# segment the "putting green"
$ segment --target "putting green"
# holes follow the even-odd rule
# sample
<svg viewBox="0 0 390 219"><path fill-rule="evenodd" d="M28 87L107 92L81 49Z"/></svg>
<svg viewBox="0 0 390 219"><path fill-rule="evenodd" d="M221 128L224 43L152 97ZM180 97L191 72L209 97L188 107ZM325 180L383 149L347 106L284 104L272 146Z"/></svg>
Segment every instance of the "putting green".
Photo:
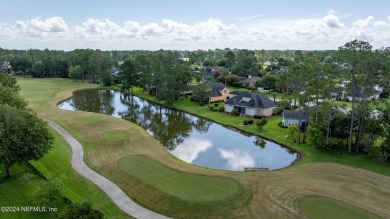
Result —
<svg viewBox="0 0 390 219"><path fill-rule="evenodd" d="M227 200L231 199L242 193L243 189L239 183L232 179L191 174L186 173L169 168L162 165L152 159L145 156L137 155L130 156L126 156L118 161L119 168L126 173L141 180L162 191L170 195L187 201L196 202L207 202Z"/></svg>
<svg viewBox="0 0 390 219"><path fill-rule="evenodd" d="M300 199L298 202L298 207L304 214L310 218L324 219L335 218L351 218L355 219L382 218L362 209L334 199L325 197L317 196L310 196Z"/></svg>

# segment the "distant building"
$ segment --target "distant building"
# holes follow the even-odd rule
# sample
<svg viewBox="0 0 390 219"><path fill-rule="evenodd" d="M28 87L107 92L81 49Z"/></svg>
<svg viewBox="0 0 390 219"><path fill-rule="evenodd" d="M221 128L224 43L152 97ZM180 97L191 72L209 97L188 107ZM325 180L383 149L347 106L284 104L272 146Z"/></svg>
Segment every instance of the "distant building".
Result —
<svg viewBox="0 0 390 219"><path fill-rule="evenodd" d="M240 81L239 83L244 87L254 87L256 82L260 80L261 80L261 78L256 76L253 76L253 77L249 75L248 78L246 78Z"/></svg>

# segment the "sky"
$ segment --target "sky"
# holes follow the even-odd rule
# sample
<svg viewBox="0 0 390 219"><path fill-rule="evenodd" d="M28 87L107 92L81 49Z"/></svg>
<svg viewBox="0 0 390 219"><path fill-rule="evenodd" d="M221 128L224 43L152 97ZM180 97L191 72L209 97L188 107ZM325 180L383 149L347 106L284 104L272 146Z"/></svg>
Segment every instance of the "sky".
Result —
<svg viewBox="0 0 390 219"><path fill-rule="evenodd" d="M32 49L71 50L88 48L106 50L184 50L237 48L257 50L261 49L296 50L336 50L347 42L356 39L367 41L375 48L390 47L390 0L281 0L275 1L267 0L199 0L195 1L171 0L19 0L0 0L0 47L7 49Z"/></svg>

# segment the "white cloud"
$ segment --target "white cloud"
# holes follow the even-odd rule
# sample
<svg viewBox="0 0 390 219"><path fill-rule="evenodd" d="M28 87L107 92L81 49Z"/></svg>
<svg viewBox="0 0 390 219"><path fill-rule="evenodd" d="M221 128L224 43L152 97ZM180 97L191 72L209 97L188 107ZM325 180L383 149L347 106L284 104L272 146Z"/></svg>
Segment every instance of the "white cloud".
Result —
<svg viewBox="0 0 390 219"><path fill-rule="evenodd" d="M323 18L323 19L327 25L328 26L332 28L340 28L344 26L344 24L340 22L340 21L338 17L332 14L328 14L328 15Z"/></svg>
<svg viewBox="0 0 390 219"><path fill-rule="evenodd" d="M195 137L191 137L191 138L186 139L183 143L177 146L171 153L182 160L188 163L192 163L193 161L197 159L198 155L203 152L205 152L210 148L212 147L212 143L211 141L199 139Z"/></svg>
<svg viewBox="0 0 390 219"><path fill-rule="evenodd" d="M63 32L68 30L67 24L65 22L61 17L53 17L43 20L42 21L40 17L36 18L35 18L28 21L17 21L16 23L17 27L23 29L30 28L34 29L38 31L47 32Z"/></svg>
<svg viewBox="0 0 390 219"><path fill-rule="evenodd" d="M361 19L354 22L353 21L353 25L354 25L361 28L370 27L390 27L390 21L389 17L387 18L389 22L378 20L374 19L376 18L372 16L370 16L365 19Z"/></svg>
<svg viewBox="0 0 390 219"><path fill-rule="evenodd" d="M357 38L368 41L375 47L387 46L390 33L390 16L385 20L378 20L371 16L364 19L357 20L351 24L343 23L343 16L338 16L335 11L330 11L323 17L292 19L287 18L267 19L259 16L252 19L243 20L237 24L225 22L216 18L211 18L193 23L185 23L170 19L164 19L159 22L146 23L142 24L136 21L127 21L121 24L108 19L103 20L91 18L77 25L69 27L61 17L52 17L45 19L39 17L29 20L12 23L2 23L1 43L12 48L26 49L44 45L42 49L47 48L71 50L77 48L124 49L149 49L153 50L164 49L175 49L186 50L225 48L270 49L336 49L346 42Z"/></svg>
<svg viewBox="0 0 390 219"><path fill-rule="evenodd" d="M219 149L220 154L222 158L227 160L227 163L231 170L241 170L241 171L246 167L255 167L255 162L253 158L247 153L242 152L236 149L235 149L232 151L228 151L223 149Z"/></svg>

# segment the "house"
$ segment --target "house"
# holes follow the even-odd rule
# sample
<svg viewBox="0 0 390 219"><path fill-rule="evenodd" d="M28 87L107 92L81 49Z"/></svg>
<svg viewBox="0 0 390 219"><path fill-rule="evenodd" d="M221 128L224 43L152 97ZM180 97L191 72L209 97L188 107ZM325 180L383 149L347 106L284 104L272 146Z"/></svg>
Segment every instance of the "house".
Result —
<svg viewBox="0 0 390 219"><path fill-rule="evenodd" d="M357 101L358 99L358 101L362 99L364 88L363 86L357 85L352 93L352 89L348 93L345 88L346 87L340 87L332 91L331 94L332 97L336 98L336 100L341 100L349 102L352 101L353 95ZM374 87L371 94L368 98L368 100L370 100L379 99L380 95L381 95L382 91L379 86L374 86Z"/></svg>
<svg viewBox="0 0 390 219"><path fill-rule="evenodd" d="M331 97L335 98L337 100L341 98L343 91L344 93L344 89L343 87L339 87L337 88L332 91L331 92Z"/></svg>
<svg viewBox="0 0 390 219"><path fill-rule="evenodd" d="M287 127L294 124L298 126L296 127L304 127L308 124L309 120L309 111L310 111L316 108L316 106L312 106L307 109L299 110L301 111L284 110L282 114L283 118L282 122L282 126ZM299 118L301 118L301 122L299 124Z"/></svg>
<svg viewBox="0 0 390 219"><path fill-rule="evenodd" d="M271 100L266 96L251 92L232 92L233 94L224 102L225 112L230 113L235 109L242 115L247 115L255 117L271 116L273 112L273 109L277 104Z"/></svg>
<svg viewBox="0 0 390 219"><path fill-rule="evenodd" d="M206 84L210 89L209 100L209 102L224 101L228 98L230 91L223 83L219 82L207 81Z"/></svg>
<svg viewBox="0 0 390 219"><path fill-rule="evenodd" d="M243 87L254 87L256 82L262 78L256 76L252 77L250 74L248 77L249 78L245 78L239 82Z"/></svg>
<svg viewBox="0 0 390 219"><path fill-rule="evenodd" d="M0 72L4 72L9 71L11 70L11 66L9 62L3 62L0 66Z"/></svg>

